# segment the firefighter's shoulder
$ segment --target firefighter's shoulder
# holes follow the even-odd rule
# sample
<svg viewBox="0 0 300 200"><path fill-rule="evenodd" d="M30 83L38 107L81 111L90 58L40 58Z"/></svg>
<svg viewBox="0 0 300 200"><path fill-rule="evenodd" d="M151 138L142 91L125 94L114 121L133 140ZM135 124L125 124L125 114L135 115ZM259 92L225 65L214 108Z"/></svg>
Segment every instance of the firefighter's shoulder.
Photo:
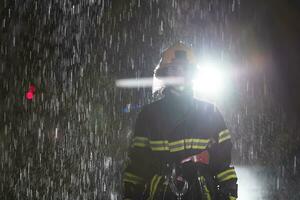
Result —
<svg viewBox="0 0 300 200"><path fill-rule="evenodd" d="M162 106L162 101L163 103L162 99L158 99L160 100L157 100L153 102L143 105L140 110L139 115L144 115L148 116L152 114L161 110Z"/></svg>
<svg viewBox="0 0 300 200"><path fill-rule="evenodd" d="M203 100L201 100L194 98L193 101L194 106L196 111L208 114L209 115L215 114L216 112L218 113L219 111L216 105L207 101Z"/></svg>

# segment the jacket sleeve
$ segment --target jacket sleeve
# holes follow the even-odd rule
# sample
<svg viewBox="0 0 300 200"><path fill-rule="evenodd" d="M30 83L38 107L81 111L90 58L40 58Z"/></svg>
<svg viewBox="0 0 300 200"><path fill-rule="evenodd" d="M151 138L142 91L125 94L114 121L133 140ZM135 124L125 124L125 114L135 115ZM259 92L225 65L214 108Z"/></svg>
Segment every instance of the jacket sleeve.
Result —
<svg viewBox="0 0 300 200"><path fill-rule="evenodd" d="M149 122L147 118L146 114L144 110L142 110L138 117L136 121L135 127L134 134L131 146L129 150L129 162L127 166L123 175L123 199L140 199L145 189L145 185L151 177L152 171L151 162L150 164L151 151L149 143L149 129L148 124Z"/></svg>
<svg viewBox="0 0 300 200"><path fill-rule="evenodd" d="M226 199L235 200L237 197L237 176L234 168L231 164L231 152L232 148L231 135L225 124L224 120L220 112L216 110L214 113L213 121L212 121L214 131L216 134L214 137L214 142L211 147L211 167L219 188L219 195L222 197L219 199Z"/></svg>

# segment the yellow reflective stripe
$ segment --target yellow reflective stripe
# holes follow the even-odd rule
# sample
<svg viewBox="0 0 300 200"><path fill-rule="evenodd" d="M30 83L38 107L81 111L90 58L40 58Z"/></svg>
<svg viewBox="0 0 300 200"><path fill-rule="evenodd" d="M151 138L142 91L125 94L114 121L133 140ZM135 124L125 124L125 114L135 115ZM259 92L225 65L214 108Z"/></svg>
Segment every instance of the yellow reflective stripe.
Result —
<svg viewBox="0 0 300 200"><path fill-rule="evenodd" d="M153 140L149 141L151 149L154 151L166 151L175 152L180 151L186 149L204 149L206 148L208 143L209 143L209 139L202 139L190 138L188 139L184 139L171 142L170 142L167 140Z"/></svg>
<svg viewBox="0 0 300 200"><path fill-rule="evenodd" d="M208 139L193 139L192 142L192 147L190 148L195 149L205 149L207 146L210 140Z"/></svg>
<svg viewBox="0 0 300 200"><path fill-rule="evenodd" d="M228 180L233 179L237 179L237 178L236 174L231 174L233 175L230 175L223 179L219 180L219 182L227 181Z"/></svg>
<svg viewBox="0 0 300 200"><path fill-rule="evenodd" d="M220 173L217 174L217 178L221 177L229 173L234 172L235 172L234 168L230 168L226 170L225 170Z"/></svg>
<svg viewBox="0 0 300 200"><path fill-rule="evenodd" d="M204 185L204 190L206 197L207 200L211 200L210 192L209 191L206 185Z"/></svg>
<svg viewBox="0 0 300 200"><path fill-rule="evenodd" d="M126 172L124 173L124 177L123 181L125 182L129 182L135 184L142 184L144 180L142 177L140 177L128 172Z"/></svg>
<svg viewBox="0 0 300 200"><path fill-rule="evenodd" d="M180 151L185 149L185 147L183 146L179 147L178 147L170 149L170 152L175 152Z"/></svg>
<svg viewBox="0 0 300 200"><path fill-rule="evenodd" d="M137 180L126 177L124 177L123 182L127 182L131 183L135 185L139 185L143 183L142 182Z"/></svg>
<svg viewBox="0 0 300 200"><path fill-rule="evenodd" d="M169 146L174 146L180 144L184 144L184 140L178 140L180 141L171 142L170 141Z"/></svg>
<svg viewBox="0 0 300 200"><path fill-rule="evenodd" d="M169 151L169 150L168 146L164 146L166 147L151 147L152 151Z"/></svg>
<svg viewBox="0 0 300 200"><path fill-rule="evenodd" d="M153 189L153 193L152 191L153 199L155 194L155 193L157 189L157 187L162 177L163 176L157 176L157 178L154 184Z"/></svg>
<svg viewBox="0 0 300 200"><path fill-rule="evenodd" d="M134 140L144 141L148 141L149 139L146 137L141 137L138 136L134 137Z"/></svg>
<svg viewBox="0 0 300 200"><path fill-rule="evenodd" d="M183 140L185 141L185 149L191 149L192 148L193 140L196 140L194 139L187 139Z"/></svg>
<svg viewBox="0 0 300 200"><path fill-rule="evenodd" d="M133 146L136 147L146 147L147 145L143 143L133 143Z"/></svg>
<svg viewBox="0 0 300 200"><path fill-rule="evenodd" d="M211 200L211 198L210 191L208 190L206 182L204 177L202 176L197 178L199 179L199 181L203 184L204 194L205 196L205 200Z"/></svg>
<svg viewBox="0 0 300 200"><path fill-rule="evenodd" d="M235 168L231 168L231 169L226 170L218 174L217 177L218 181L221 182L226 181L231 179L235 179L237 178L236 173L234 169Z"/></svg>
<svg viewBox="0 0 300 200"><path fill-rule="evenodd" d="M138 185L140 183L138 182L137 181L125 178L122 180L125 182L131 183L135 185Z"/></svg>
<svg viewBox="0 0 300 200"><path fill-rule="evenodd" d="M168 141L166 140L151 140L150 143L151 149L154 151L168 151L169 149L168 145Z"/></svg>
<svg viewBox="0 0 300 200"><path fill-rule="evenodd" d="M169 143L170 151L170 152L174 152L184 150L185 148L185 141L189 140L190 141L192 140L190 139L186 139L184 140L180 140L172 142Z"/></svg>
<svg viewBox="0 0 300 200"><path fill-rule="evenodd" d="M206 148L206 144L205 146L201 146L197 145L198 146L194 145L196 146L192 146L192 149L205 149Z"/></svg>
<svg viewBox="0 0 300 200"><path fill-rule="evenodd" d="M137 180L143 181L144 179L141 177L133 174L129 172L125 172L124 176L125 174L125 177L129 177Z"/></svg>
<svg viewBox="0 0 300 200"><path fill-rule="evenodd" d="M154 175L151 181L150 186L150 192L149 199L153 199L153 194L154 196L153 192L154 184L158 176L156 175Z"/></svg>
<svg viewBox="0 0 300 200"><path fill-rule="evenodd" d="M154 176L151 181L150 186L150 199L151 199L153 191L153 186L156 179L157 175L154 175Z"/></svg>
<svg viewBox="0 0 300 200"><path fill-rule="evenodd" d="M133 141L132 147L145 147L149 146L149 139L145 137L135 137L134 136Z"/></svg>
<svg viewBox="0 0 300 200"><path fill-rule="evenodd" d="M157 186L159 182L162 177L157 175L154 175L154 176L151 181L150 186L150 194L149 199L152 200L153 200L157 187Z"/></svg>
<svg viewBox="0 0 300 200"><path fill-rule="evenodd" d="M221 143L231 138L230 133L228 129L226 129L222 131L219 133L218 143Z"/></svg>
<svg viewBox="0 0 300 200"><path fill-rule="evenodd" d="M229 200L236 200L238 198L231 196L229 196Z"/></svg>
<svg viewBox="0 0 300 200"><path fill-rule="evenodd" d="M191 143L194 141L198 141L200 139L196 139L190 138L191 139L186 139L184 140L186 144Z"/></svg>
<svg viewBox="0 0 300 200"><path fill-rule="evenodd" d="M192 139L192 142L200 143L198 142L204 143L208 143L209 141L209 139Z"/></svg>
<svg viewBox="0 0 300 200"><path fill-rule="evenodd" d="M150 144L156 145L157 143L158 145L161 144L167 144L168 146L168 140L152 140L151 139Z"/></svg>

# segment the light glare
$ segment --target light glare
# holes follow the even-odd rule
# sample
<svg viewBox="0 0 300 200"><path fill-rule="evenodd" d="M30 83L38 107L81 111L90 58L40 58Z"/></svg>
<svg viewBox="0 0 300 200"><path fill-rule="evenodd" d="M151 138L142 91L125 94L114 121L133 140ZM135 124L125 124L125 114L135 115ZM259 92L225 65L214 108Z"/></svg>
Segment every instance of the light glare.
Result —
<svg viewBox="0 0 300 200"><path fill-rule="evenodd" d="M151 78L140 78L124 79L120 79L116 80L115 84L117 87L126 88L139 88L144 87L144 88L153 86L153 81L155 81L159 82L160 84L167 85L179 85L183 83L183 78L179 77L174 77L160 78L158 79L156 78L153 80L152 76Z"/></svg>
<svg viewBox="0 0 300 200"><path fill-rule="evenodd" d="M222 95L223 92L225 88L225 81L226 73L219 66L214 63L210 62L205 62L207 63L200 64L195 77L193 81L193 87L196 97L206 99L215 99Z"/></svg>

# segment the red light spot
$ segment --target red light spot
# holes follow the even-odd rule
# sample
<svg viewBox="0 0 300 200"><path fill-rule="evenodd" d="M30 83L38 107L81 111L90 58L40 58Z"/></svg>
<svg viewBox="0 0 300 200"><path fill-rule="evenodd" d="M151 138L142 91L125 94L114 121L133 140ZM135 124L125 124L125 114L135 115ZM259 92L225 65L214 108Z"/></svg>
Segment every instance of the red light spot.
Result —
<svg viewBox="0 0 300 200"><path fill-rule="evenodd" d="M36 89L34 84L30 84L29 87L28 91L26 93L26 99L28 100L32 100L34 96L35 92Z"/></svg>
<svg viewBox="0 0 300 200"><path fill-rule="evenodd" d="M26 97L28 100L32 100L33 99L33 95L34 95L31 91L26 93Z"/></svg>
<svg viewBox="0 0 300 200"><path fill-rule="evenodd" d="M34 94L35 92L35 85L34 84L30 84L29 91L33 92Z"/></svg>

